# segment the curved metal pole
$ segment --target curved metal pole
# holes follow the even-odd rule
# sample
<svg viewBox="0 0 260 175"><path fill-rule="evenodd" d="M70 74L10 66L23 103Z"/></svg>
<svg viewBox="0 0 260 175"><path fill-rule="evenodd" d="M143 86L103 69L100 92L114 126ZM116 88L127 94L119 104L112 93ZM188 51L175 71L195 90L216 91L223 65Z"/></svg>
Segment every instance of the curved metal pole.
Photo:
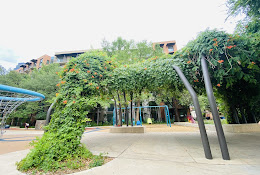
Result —
<svg viewBox="0 0 260 175"><path fill-rule="evenodd" d="M207 159L212 159L212 156L210 147L207 134L206 131L202 116L202 114L199 103L197 96L194 90L189 83L185 76L182 72L180 68L177 66L173 66L173 67L176 71L183 82L185 86L189 92L192 98L195 109L195 112L197 117L200 133L203 146L204 150L205 156Z"/></svg>
<svg viewBox="0 0 260 175"><path fill-rule="evenodd" d="M215 126L219 142L220 148L221 148L222 156L224 160L230 160L229 152L228 149L224 133L219 116L215 99L213 92L212 86L209 75L208 68L206 61L204 56L202 56L201 61L202 70L205 83L206 92L207 92L208 99L213 116Z"/></svg>
<svg viewBox="0 0 260 175"><path fill-rule="evenodd" d="M46 121L45 126L47 126L48 125L50 121L50 117L51 113L53 107L56 102L56 101L52 103L47 112Z"/></svg>

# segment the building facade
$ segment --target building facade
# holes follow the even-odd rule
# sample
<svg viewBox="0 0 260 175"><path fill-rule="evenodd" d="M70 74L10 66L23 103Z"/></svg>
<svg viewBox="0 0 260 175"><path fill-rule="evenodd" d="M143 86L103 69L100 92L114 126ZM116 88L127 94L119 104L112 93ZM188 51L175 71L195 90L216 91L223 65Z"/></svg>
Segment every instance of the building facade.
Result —
<svg viewBox="0 0 260 175"><path fill-rule="evenodd" d="M72 51L56 52L55 55L54 59L54 63L59 63L61 67L62 66L63 66L73 57L77 57L82 54L91 50L80 50L76 51ZM163 52L166 54L172 54L177 51L177 47L175 39L170 41L166 41L156 42L153 43L153 49L157 43L162 49L163 47ZM101 50L100 48L99 50Z"/></svg>
<svg viewBox="0 0 260 175"><path fill-rule="evenodd" d="M36 59L32 59L32 60L23 64L20 63L16 67L20 67L15 69L14 70L21 73L28 73L32 71L34 69L39 69L43 66L41 65L47 65L53 63L57 63L61 65L59 66L63 66L71 59L77 57L82 54L91 50L79 50L77 51L72 51L56 52L54 57L51 57L47 55L46 54ZM163 52L166 54L172 54L177 51L177 47L175 39L170 41L153 42L153 49L157 43L162 49L163 47ZM22 65L18 66L20 64ZM102 49L97 49L100 50Z"/></svg>
<svg viewBox="0 0 260 175"><path fill-rule="evenodd" d="M33 69L37 69L39 70L43 65L47 65L53 63L53 58L45 54L45 55L42 56L36 59L33 59L30 61L20 65L20 68L16 69L15 71L19 72L20 73L30 73Z"/></svg>
<svg viewBox="0 0 260 175"><path fill-rule="evenodd" d="M153 43L153 46L154 48L157 43L162 49L163 47L163 52L167 54L172 54L177 51L177 48L176 41L174 40L170 41L165 41L157 42Z"/></svg>
<svg viewBox="0 0 260 175"><path fill-rule="evenodd" d="M88 51L91 51L89 50L79 50L77 51L71 51L57 52L55 53L54 60L53 62L55 63L59 63L60 65L61 66L65 65L68 61L74 57L74 58L77 57L82 54Z"/></svg>

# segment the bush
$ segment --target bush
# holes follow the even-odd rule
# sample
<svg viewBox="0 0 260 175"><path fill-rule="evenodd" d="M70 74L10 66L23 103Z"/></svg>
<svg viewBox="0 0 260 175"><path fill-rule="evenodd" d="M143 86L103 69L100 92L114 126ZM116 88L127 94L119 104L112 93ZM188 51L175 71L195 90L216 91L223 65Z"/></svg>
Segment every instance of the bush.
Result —
<svg viewBox="0 0 260 175"><path fill-rule="evenodd" d="M95 156L91 163L89 165L90 169L91 168L103 165L104 164L104 160L102 156L102 154L98 155L100 156Z"/></svg>

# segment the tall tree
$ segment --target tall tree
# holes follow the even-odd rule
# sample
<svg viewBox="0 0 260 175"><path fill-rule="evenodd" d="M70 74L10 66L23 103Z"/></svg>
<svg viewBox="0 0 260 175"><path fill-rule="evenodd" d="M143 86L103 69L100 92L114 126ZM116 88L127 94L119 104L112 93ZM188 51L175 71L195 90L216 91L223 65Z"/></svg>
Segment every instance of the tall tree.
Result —
<svg viewBox="0 0 260 175"><path fill-rule="evenodd" d="M0 75L4 75L8 72L7 71L4 67L0 65Z"/></svg>
<svg viewBox="0 0 260 175"><path fill-rule="evenodd" d="M228 11L230 16L236 16L241 13L244 13L247 17L252 18L259 18L260 16L260 0L228 0L227 3L227 5L229 9L229 11Z"/></svg>
<svg viewBox="0 0 260 175"><path fill-rule="evenodd" d="M35 91L41 93L46 97L43 101L37 102L31 102L25 103L19 107L12 114L11 112L10 118L22 118L27 121L31 121L33 125L36 119L45 119L47 111L51 103L52 98L55 97L56 92L58 87L56 86L60 80L60 76L56 74L60 71L60 67L56 64L52 64L44 66L39 70L34 70L29 74L25 74L17 73L16 71L12 71L5 75L0 76L0 84L3 84L16 87L30 90Z"/></svg>

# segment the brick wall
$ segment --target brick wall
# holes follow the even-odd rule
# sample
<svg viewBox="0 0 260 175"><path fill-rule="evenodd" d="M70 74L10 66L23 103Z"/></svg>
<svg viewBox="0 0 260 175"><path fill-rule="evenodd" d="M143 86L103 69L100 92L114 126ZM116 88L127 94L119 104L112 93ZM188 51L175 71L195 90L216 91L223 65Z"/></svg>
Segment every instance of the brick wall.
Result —
<svg viewBox="0 0 260 175"><path fill-rule="evenodd" d="M45 54L45 55L42 56L36 59L38 61L35 63L31 62L33 61L28 62L31 63L30 66L26 64L23 65L27 67L22 68L24 67L22 67L18 68L20 69L15 70L16 72L23 73L28 73L32 71L34 67L35 68L38 69L42 67L44 65L51 64L51 57Z"/></svg>

